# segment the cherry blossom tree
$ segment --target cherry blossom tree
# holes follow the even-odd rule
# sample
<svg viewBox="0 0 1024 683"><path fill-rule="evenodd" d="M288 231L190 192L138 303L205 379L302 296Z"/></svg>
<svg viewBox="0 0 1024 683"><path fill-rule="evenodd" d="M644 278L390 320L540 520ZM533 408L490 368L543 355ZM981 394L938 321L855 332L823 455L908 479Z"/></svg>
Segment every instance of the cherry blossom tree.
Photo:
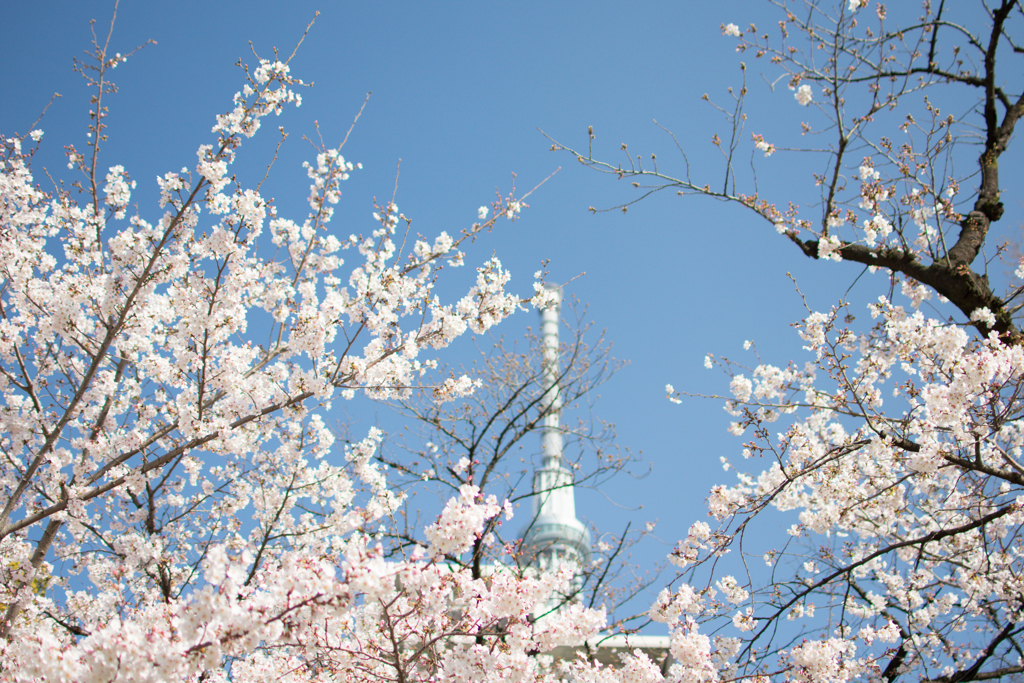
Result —
<svg viewBox="0 0 1024 683"><path fill-rule="evenodd" d="M495 257L478 266L475 284L457 301L443 302L434 290L442 267L459 267L470 244L499 221L518 217L523 197L512 194L494 201L477 223L430 237L416 235L392 201L382 205L363 233L337 237L330 229L342 182L361 167L324 144L307 165L309 213L297 221L283 216L255 188L244 187L230 173L268 116L299 102L302 82L290 73L289 58L261 59L245 76L227 112L213 120L212 142L199 145L195 167L161 176L159 210L148 218L129 209L135 184L124 167L102 163L112 70L132 55L109 54L109 38L94 40L92 59L78 65L92 89L89 148L67 147L69 178L44 191L31 166L43 132L5 136L0 150L0 596L0 679L29 681L516 680L553 677L553 663L536 654L594 636L605 624L604 612L573 601L540 620L533 614L553 593L571 594L573 567L542 574L507 563L484 576L459 559L474 550L513 505L481 490L481 479L462 478L444 507L407 548L390 547L380 527L398 516L406 494L380 463L381 431L373 428L342 446L326 423L332 404L350 400L409 400L424 388L435 403L468 395L476 384L466 375L430 385L435 352L467 332L483 333L519 308L545 305L551 295L539 281L525 298L508 292L509 275Z"/></svg>
<svg viewBox="0 0 1024 683"><path fill-rule="evenodd" d="M593 130L584 152L555 141L554 150L571 154L586 166L632 184L641 200L662 190L739 204L791 242L800 256L855 264L887 275L882 295L868 306L873 324L855 326L853 305L842 301L827 311L812 310L797 326L805 356L779 365L707 356L706 365L725 369L732 389L725 406L735 419L730 430L745 437L741 458L726 458L737 480L712 489L706 503L714 524L697 521L669 558L681 571L677 583L661 592L650 617L670 625L676 679L710 681L771 678L800 681L893 680L902 677L946 683L1001 679L1024 674L1024 563L1022 557L1024 462L1024 348L1019 320L1024 261L1011 263L1015 279L1003 287L992 261L1011 252L997 241L1005 201L1022 179L1005 177L1005 160L1024 107L1024 8L1018 0L884 4L875 0L778 0L778 22L769 28L723 23L721 34L763 70L772 96L786 98L795 112L787 128L757 116L746 64L729 106L719 106L730 127L711 141L723 151L724 173L713 178L672 172L664 155L629 156L619 163L595 159ZM781 197L758 190L757 177L787 153L803 161L807 184L796 174ZM788 534L769 540L781 519ZM680 152L691 142L679 137Z"/></svg>
<svg viewBox="0 0 1024 683"><path fill-rule="evenodd" d="M67 146L69 178L42 190L31 164L43 132L5 135L0 153L0 577L0 677L6 680L114 681L118 680L661 681L661 668L638 650L612 670L586 658L558 663L542 653L591 639L608 624L603 608L570 598L538 619L553 595L575 596L575 567L544 574L519 566L502 530L517 495L507 457L536 424L537 372L512 353L474 373L437 378L434 352L467 332L483 333L519 308L549 300L541 282L527 298L506 291L510 276L494 258L477 267L477 281L461 299L445 304L435 292L442 266L459 267L477 236L523 208L515 192L498 199L470 226L433 236L416 235L392 201L383 203L362 235L331 235L341 183L360 168L324 144L309 163L309 214L296 223L228 173L267 116L299 102L303 83L290 73L289 58L257 59L190 170L162 175L157 216L128 215L135 181L103 155L111 69L128 59L97 38L92 61L78 65L92 88L90 143L84 152ZM724 176L693 179L631 156L616 165L555 142L583 164L633 183L643 197L663 189L736 203L767 222L802 255L884 272L891 292L870 303L873 325L856 327L847 302L809 314L797 325L805 358L777 365L707 356L729 377L732 431L746 437L735 483L712 488L707 508L716 525L696 521L668 558L681 570L647 613L671 633L671 681L896 679L903 675L947 683L1024 674L1020 491L1024 483L1024 358L1015 303L1024 287L992 284L984 249L1005 214L999 168L1023 109L1019 34L1024 11L1019 0L926 4L920 14L868 0L779 2L780 23L769 32L724 22L721 32L743 55L766 61L765 72L804 121L798 137L749 117L746 82L723 111L731 130L712 139L725 156ZM367 398L398 402L427 430L420 465L382 449L385 435L374 427L340 445L326 421L333 404ZM737 160L749 150L754 170L798 149L817 161L807 187L769 201ZM447 499L424 525L401 523L409 484L428 471ZM594 375L583 365L565 365L567 392L578 379L579 397L602 378L600 350ZM496 424L510 437L482 448ZM791 526L781 539L766 532L781 519ZM452 410L435 404L481 392Z"/></svg>

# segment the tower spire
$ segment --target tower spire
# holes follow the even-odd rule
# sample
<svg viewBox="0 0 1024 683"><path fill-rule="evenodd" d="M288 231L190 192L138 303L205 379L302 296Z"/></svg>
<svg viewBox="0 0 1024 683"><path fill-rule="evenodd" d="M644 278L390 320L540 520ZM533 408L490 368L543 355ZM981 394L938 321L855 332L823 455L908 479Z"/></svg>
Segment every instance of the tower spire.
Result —
<svg viewBox="0 0 1024 683"><path fill-rule="evenodd" d="M566 467L562 451L563 443L560 415L562 400L560 392L559 337L561 292L548 284L554 295L552 302L542 311L542 387L544 392L540 405L544 414L541 435L541 462L533 477L533 515L531 525L525 530L524 543L531 565L543 570L553 570L572 562L579 570L590 561L590 535L586 527L576 516L572 471Z"/></svg>

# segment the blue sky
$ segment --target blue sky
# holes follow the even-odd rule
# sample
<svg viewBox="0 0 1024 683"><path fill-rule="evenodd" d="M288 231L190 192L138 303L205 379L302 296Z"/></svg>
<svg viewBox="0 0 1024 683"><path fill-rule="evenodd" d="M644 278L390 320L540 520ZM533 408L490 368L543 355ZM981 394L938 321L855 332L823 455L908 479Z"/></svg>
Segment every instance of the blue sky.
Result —
<svg viewBox="0 0 1024 683"><path fill-rule="evenodd" d="M546 258L553 282L575 279L567 291L589 307L589 316L630 365L602 389L596 415L617 425L620 445L642 452L654 475L642 480L624 479L602 494L581 492L578 513L603 528L618 525L625 514L641 521L659 519L658 536L671 545L705 514L704 499L711 485L730 481L718 458L738 458L742 440L726 433L729 420L719 401L687 397L679 407L665 400L664 384L695 393L728 393L728 379L702 367L706 352L743 358L742 342L753 338L767 363L807 360L791 324L806 313L787 273L795 276L813 308L826 308L837 302L861 271L854 265L811 262L765 224L732 206L670 195L652 198L623 213L588 213L633 197L628 186L582 168L566 155L553 153L538 127L565 144L586 147L588 126L595 127L597 156L618 160L622 143L675 171L683 167L673 142L652 120L672 130L687 149L694 176L720 183L722 165L709 139L727 125L700 95L727 103L727 86L741 83L734 41L720 36L720 23L774 22L766 2L557 3L153 2L122 0L111 50L125 52L148 39L156 40L112 73L121 92L108 98L110 134L103 165L123 164L140 186L134 197L144 215L157 215L155 175L194 164L197 145L211 141L210 128L243 82L235 60L254 62L249 43L266 58L275 46L288 54L318 8L322 12L291 65L293 74L316 85L303 93L303 105L267 122L258 139L245 145L233 172L259 180L277 141L276 124L292 133L281 152L270 191L282 214L302 219L308 182L299 164L313 155L302 135L313 136L315 119L329 147L341 140L369 90L374 92L343 153L365 167L346 183L333 227L342 234L371 230L372 199L390 199L400 158L397 204L423 235L457 231L475 221L477 208L510 189L512 172L521 191L563 168L531 196L520 221L501 224L466 255L470 266L496 254L512 272L515 291L530 292L531 275ZM7 4L0 62L6 65L0 119L3 134L27 131L55 90L62 93L39 126L47 132L35 164L64 172L63 144L85 148L89 92L72 69L72 59L90 46L89 18L105 36L112 2L48 2ZM799 108L785 87L774 93L752 68L749 131L795 136L812 111ZM812 172L794 155L779 153L761 183L781 200L806 198ZM535 313L510 318L498 331L512 339L539 323ZM886 291L883 275L856 284L865 300ZM650 543L641 552L645 565L662 560L669 547ZM462 289L475 273L469 267L455 277Z"/></svg>

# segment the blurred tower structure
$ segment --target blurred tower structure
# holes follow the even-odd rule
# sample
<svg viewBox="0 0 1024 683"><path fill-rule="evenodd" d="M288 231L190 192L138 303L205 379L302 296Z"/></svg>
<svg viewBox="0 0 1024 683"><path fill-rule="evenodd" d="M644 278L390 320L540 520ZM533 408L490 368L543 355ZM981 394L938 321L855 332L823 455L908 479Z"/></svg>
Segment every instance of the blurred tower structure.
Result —
<svg viewBox="0 0 1024 683"><path fill-rule="evenodd" d="M555 298L542 312L542 387L544 391L540 404L543 414L541 462L533 477L532 522L524 531L524 546L531 565L539 569L550 571L570 563L580 570L589 563L591 550L589 530L576 516L572 471L566 466L562 451L563 437L560 425L560 410L562 406L559 383L561 372L559 361L560 291L548 285Z"/></svg>
<svg viewBox="0 0 1024 683"><path fill-rule="evenodd" d="M561 291L548 284L555 298L542 312L542 387L544 391L540 405L543 414L541 462L533 477L532 522L523 532L523 545L531 566L541 570L555 570L570 563L577 570L577 580L569 599L580 600L581 570L589 565L591 554L591 538L588 529L576 516L573 473L566 465L563 455L563 434L560 424L560 410L562 406L560 391L559 339ZM669 654L669 637L661 635L615 634L595 638L580 646L560 646L547 653L559 660L573 661L583 653L610 667L621 667L620 655L640 650L658 664L663 674L667 676L672 660ZM554 595L541 613L557 609L566 596Z"/></svg>

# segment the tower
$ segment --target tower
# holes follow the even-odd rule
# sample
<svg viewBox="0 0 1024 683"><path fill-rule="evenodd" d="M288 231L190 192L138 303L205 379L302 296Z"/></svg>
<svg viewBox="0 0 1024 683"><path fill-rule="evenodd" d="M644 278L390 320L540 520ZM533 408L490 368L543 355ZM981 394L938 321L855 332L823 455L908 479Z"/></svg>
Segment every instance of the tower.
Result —
<svg viewBox="0 0 1024 683"><path fill-rule="evenodd" d="M523 532L523 545L530 565L542 570L553 570L570 563L579 569L589 565L591 552L589 531L576 516L572 471L565 464L560 416L562 401L560 393L559 337L561 293L550 286L555 296L551 304L541 312L542 364L542 397L540 404L543 415L541 461L533 476L532 522ZM660 666L663 675L667 675L672 662L669 637L662 635L619 634L600 635L582 645L557 647L547 653L561 661L573 661L583 654L595 658L604 665L617 668L622 666L620 654L641 650ZM562 601L561 596L553 596L536 617L558 608Z"/></svg>
<svg viewBox="0 0 1024 683"><path fill-rule="evenodd" d="M559 337L561 292L550 287L556 298L541 312L542 378L543 395L540 404L544 415L541 433L541 462L533 477L532 522L524 531L524 546L531 565L542 570L553 570L570 562L580 569L588 564L590 557L590 535L585 525L576 518L572 471L566 466L562 451L563 441L560 425L560 411L562 404L560 392Z"/></svg>

